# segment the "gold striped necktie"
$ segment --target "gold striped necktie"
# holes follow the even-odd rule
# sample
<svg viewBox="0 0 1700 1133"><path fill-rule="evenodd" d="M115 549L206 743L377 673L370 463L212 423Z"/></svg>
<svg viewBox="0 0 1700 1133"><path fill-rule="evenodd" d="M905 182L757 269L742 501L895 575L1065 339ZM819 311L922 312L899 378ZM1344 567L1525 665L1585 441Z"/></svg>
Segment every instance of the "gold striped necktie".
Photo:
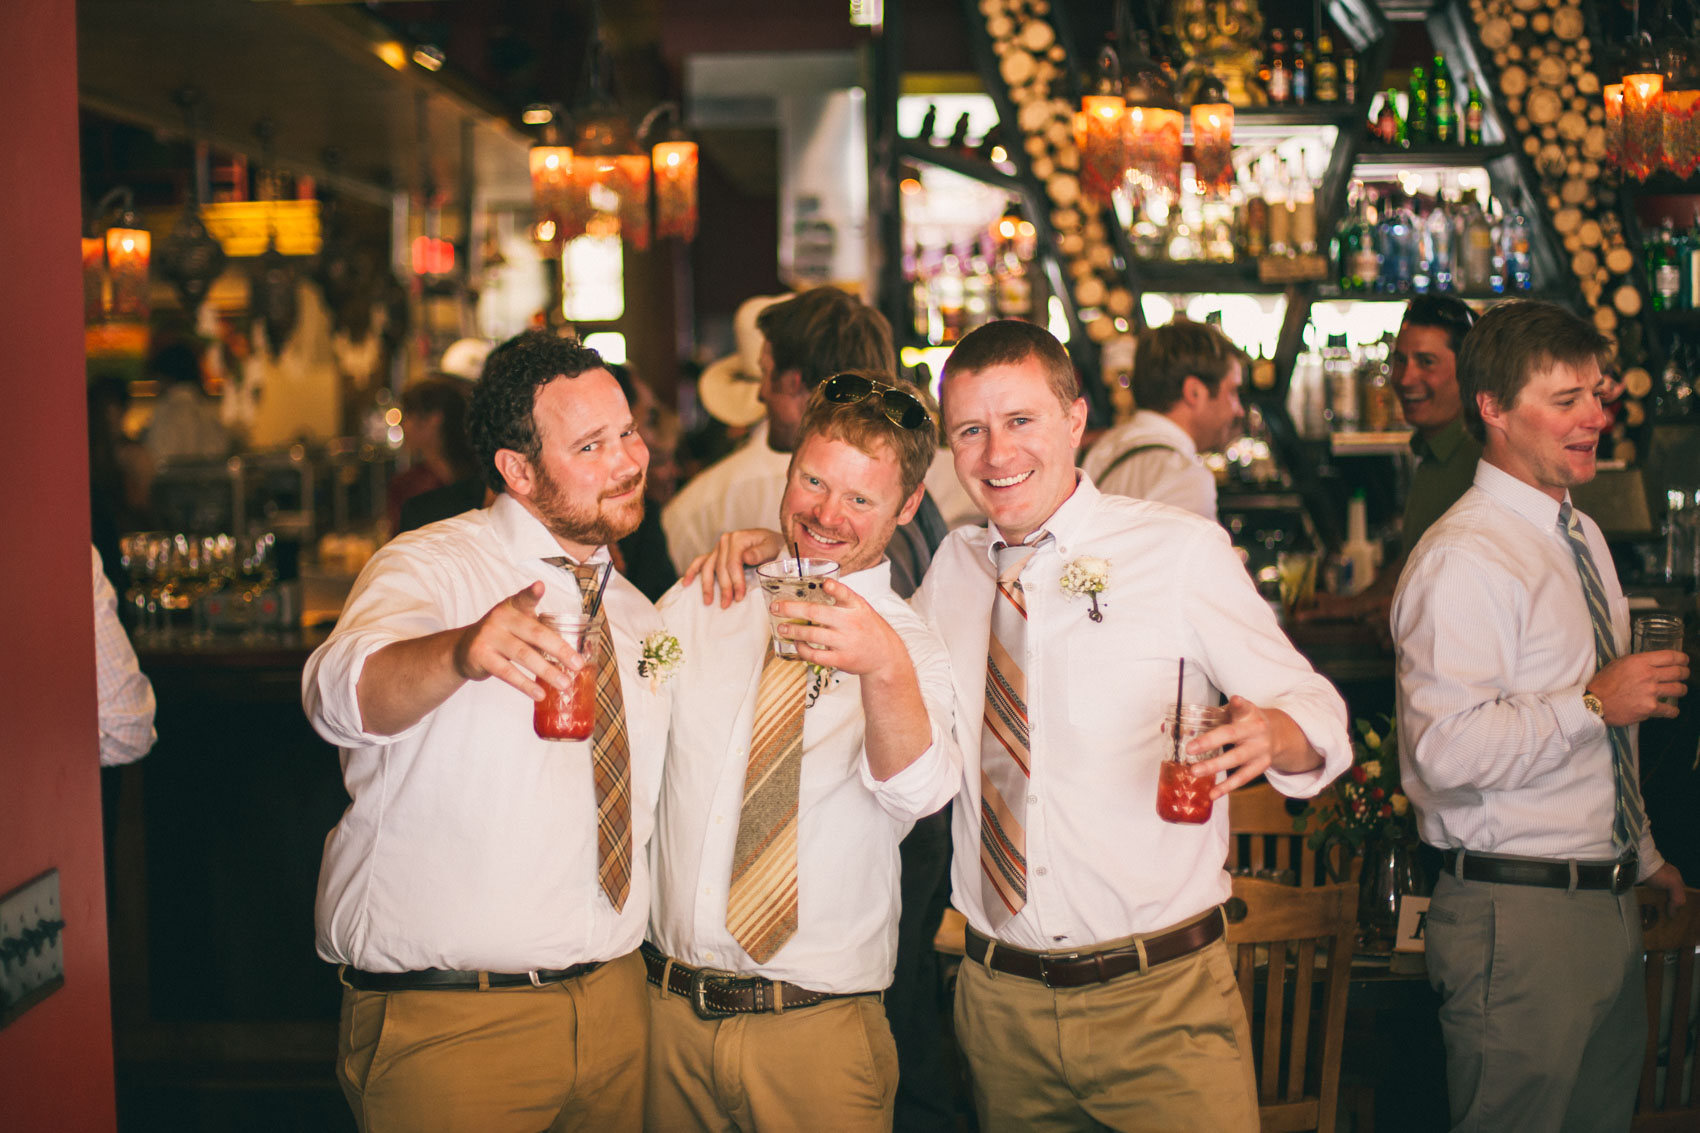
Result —
<svg viewBox="0 0 1700 1133"><path fill-rule="evenodd" d="M1025 666L1027 662L1027 607L1019 576L1028 562L1052 537L1043 531L1029 543L1012 547L999 542L993 547L998 573L989 637L981 750L980 860L982 875L982 907L995 930L1019 913L1027 901L1025 806L1029 790L1031 755Z"/></svg>
<svg viewBox="0 0 1700 1133"><path fill-rule="evenodd" d="M1592 557L1584 532L1569 502L1562 502L1559 511L1559 521L1575 559L1592 625L1596 652L1596 669L1603 668L1617 658L1609 608L1602 581ZM1646 821L1636 770L1626 727L1607 727L1612 752L1615 799L1613 837L1619 850L1636 850Z"/></svg>
<svg viewBox="0 0 1700 1133"><path fill-rule="evenodd" d="M798 789L802 756L807 663L799 659L778 657L770 648L759 682L750 749L728 895L727 928L735 940L758 963L766 963L796 932L798 921L797 828L798 816Z"/></svg>
<svg viewBox="0 0 1700 1133"><path fill-rule="evenodd" d="M597 823L599 885L617 910L622 910L630 892L632 869L631 787L629 744L617 661L604 605L596 601L597 585L604 568L598 563L574 563L569 560L565 564L577 579L585 613L596 607L589 633L597 643L596 710L592 736L592 764Z"/></svg>

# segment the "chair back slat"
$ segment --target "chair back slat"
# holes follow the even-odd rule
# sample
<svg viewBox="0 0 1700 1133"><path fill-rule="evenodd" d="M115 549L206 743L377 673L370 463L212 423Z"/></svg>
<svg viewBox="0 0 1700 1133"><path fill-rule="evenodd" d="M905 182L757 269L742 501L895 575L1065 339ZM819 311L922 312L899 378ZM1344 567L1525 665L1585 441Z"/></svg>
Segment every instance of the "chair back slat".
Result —
<svg viewBox="0 0 1700 1133"><path fill-rule="evenodd" d="M1276 872L1299 886L1312 886L1319 883L1318 853L1307 846L1311 827L1295 832L1295 815L1288 810L1288 799L1266 783L1256 783L1229 794L1230 834L1226 868L1231 872L1263 877Z"/></svg>
<svg viewBox="0 0 1700 1133"><path fill-rule="evenodd" d="M1683 1103L1683 1088L1692 1051L1690 1033L1693 1017L1696 948L1700 948L1700 892L1689 888L1687 904L1673 913L1668 910L1664 891L1642 886L1638 891L1645 957L1644 983L1648 1024L1636 1113L1631 1128L1639 1133L1700 1127L1700 1097L1692 1096ZM1657 1079L1662 1068L1665 1076L1662 1090ZM1668 999L1670 1006L1667 1018L1665 1006Z"/></svg>
<svg viewBox="0 0 1700 1133"><path fill-rule="evenodd" d="M1260 997L1262 1010L1261 1041L1255 1044L1260 1108L1264 1130L1333 1130L1344 1036L1345 1005L1356 926L1356 886L1346 884L1301 887L1237 875L1232 880L1236 906L1243 906L1243 915L1229 921L1226 940L1237 951L1236 964L1239 987L1248 1016L1255 1022ZM1267 946L1263 965L1258 964L1259 946ZM1263 992L1258 998L1255 987L1261 970Z"/></svg>

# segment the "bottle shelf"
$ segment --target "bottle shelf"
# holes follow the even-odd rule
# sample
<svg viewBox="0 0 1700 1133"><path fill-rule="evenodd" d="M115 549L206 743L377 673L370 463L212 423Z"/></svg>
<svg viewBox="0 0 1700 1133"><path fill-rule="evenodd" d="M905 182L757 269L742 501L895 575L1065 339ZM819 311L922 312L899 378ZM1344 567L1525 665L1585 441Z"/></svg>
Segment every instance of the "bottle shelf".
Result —
<svg viewBox="0 0 1700 1133"><path fill-rule="evenodd" d="M1374 172L1393 174L1403 171L1421 172L1425 170L1485 168L1490 162L1512 155L1514 149L1508 144L1468 146L1429 145L1406 148L1365 147L1355 155L1354 168L1355 173Z"/></svg>
<svg viewBox="0 0 1700 1133"><path fill-rule="evenodd" d="M1508 291L1504 292L1476 291L1421 292L1413 291L1390 292L1376 291L1347 291L1334 284L1324 284L1316 287L1315 298L1318 302L1328 301L1383 302L1404 304L1424 294L1441 294L1468 302L1495 302L1514 299L1539 299L1562 301L1564 297L1559 291L1538 288L1531 291ZM1700 316L1700 311L1690 312Z"/></svg>
<svg viewBox="0 0 1700 1133"><path fill-rule="evenodd" d="M1408 452L1412 430L1376 432L1339 432L1330 434L1330 451L1336 456L1394 455Z"/></svg>
<svg viewBox="0 0 1700 1133"><path fill-rule="evenodd" d="M1258 265L1256 259L1244 259L1230 263L1158 260L1135 260L1128 268L1140 291L1168 294L1212 294L1216 293L1281 294L1293 285L1261 282L1258 277Z"/></svg>

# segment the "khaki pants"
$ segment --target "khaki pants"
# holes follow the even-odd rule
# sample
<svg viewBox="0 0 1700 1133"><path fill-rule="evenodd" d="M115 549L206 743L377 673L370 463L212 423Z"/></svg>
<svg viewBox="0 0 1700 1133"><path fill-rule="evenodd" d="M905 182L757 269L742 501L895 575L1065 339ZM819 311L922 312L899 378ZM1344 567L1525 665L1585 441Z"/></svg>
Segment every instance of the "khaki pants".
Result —
<svg viewBox="0 0 1700 1133"><path fill-rule="evenodd" d="M344 990L339 1033L338 1078L363 1133L521 1133L640 1130L647 1040L644 967L635 951L575 980L533 988L383 992Z"/></svg>
<svg viewBox="0 0 1700 1133"><path fill-rule="evenodd" d="M1636 895L1463 881L1445 873L1438 880L1426 922L1426 960L1431 983L1442 997L1440 1020L1446 1047L1448 1097L1453 1128L1460 1133L1587 1133L1629 1129L1647 1032L1641 929Z"/></svg>
<svg viewBox="0 0 1700 1133"><path fill-rule="evenodd" d="M1194 954L1087 988L1051 990L1039 982L964 960L959 971L955 1012L956 1038L969 1066L980 1128L987 1133L1046 1133L1104 1128L1142 1133L1257 1133L1259 1120L1249 1028L1225 944L1219 940Z"/></svg>
<svg viewBox="0 0 1700 1133"><path fill-rule="evenodd" d="M704 1130L773 1133L818 1130L843 1133L891 1130L898 1073L895 1045L878 996L865 996L836 1000L790 1011L702 1020L686 999L650 986L649 1080L646 1096L645 1128L662 1133Z"/></svg>

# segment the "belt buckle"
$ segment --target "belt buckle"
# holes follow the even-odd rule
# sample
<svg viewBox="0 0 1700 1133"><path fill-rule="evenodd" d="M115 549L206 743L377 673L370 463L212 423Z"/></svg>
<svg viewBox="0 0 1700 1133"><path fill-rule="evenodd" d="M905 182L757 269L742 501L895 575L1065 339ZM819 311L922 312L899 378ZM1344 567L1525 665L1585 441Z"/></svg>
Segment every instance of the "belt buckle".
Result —
<svg viewBox="0 0 1700 1133"><path fill-rule="evenodd" d="M1611 892L1620 895L1628 891L1634 884L1638 866L1638 855L1631 853L1613 864L1611 879Z"/></svg>
<svg viewBox="0 0 1700 1133"><path fill-rule="evenodd" d="M1065 955L1049 955L1040 957L1040 976L1042 984L1048 989L1056 989L1058 985L1051 983L1051 969L1053 964L1059 964L1079 960L1083 954L1079 952L1073 952Z"/></svg>
<svg viewBox="0 0 1700 1133"><path fill-rule="evenodd" d="M707 983L710 979L723 980L735 974L703 968L698 968L693 973L689 987L689 999L694 1011L700 1019L707 1020L731 1017L736 1012L714 1008L707 1003L706 997Z"/></svg>

